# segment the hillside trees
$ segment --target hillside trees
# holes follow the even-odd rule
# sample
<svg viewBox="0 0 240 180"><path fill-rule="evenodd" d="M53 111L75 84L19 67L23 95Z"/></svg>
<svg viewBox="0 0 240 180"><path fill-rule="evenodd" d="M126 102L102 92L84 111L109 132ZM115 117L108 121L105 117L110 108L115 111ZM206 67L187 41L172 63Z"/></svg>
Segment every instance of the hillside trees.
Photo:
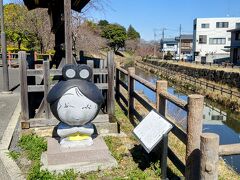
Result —
<svg viewBox="0 0 240 180"><path fill-rule="evenodd" d="M134 29L132 25L131 24L128 28L127 33L126 48L126 50L130 52L135 53L137 49L140 42L140 34Z"/></svg>
<svg viewBox="0 0 240 180"><path fill-rule="evenodd" d="M122 26L118 24L108 24L110 25L106 25L102 30L102 34L101 32L102 37L106 38L108 44L114 51L115 52L119 50L119 48L123 48L125 45L125 41L127 38L126 29Z"/></svg>
<svg viewBox="0 0 240 180"><path fill-rule="evenodd" d="M75 11L72 15L73 35L72 33L74 49L77 51L83 50L89 52L89 54L96 54L102 50L106 50L110 48L117 52L121 47L121 50L126 50L133 53L141 53L141 48L143 52L149 51L149 53L151 48L145 44L140 43L140 35L131 24L127 30L121 25L114 23L115 24L110 23L106 20L101 20L96 23L84 17L84 13L80 14ZM43 53L54 48L54 36L51 32L51 28L50 21L47 9L36 9L29 11L27 9L24 5L20 3L16 4L11 3L5 5L4 9L5 21L5 28L7 40L7 44L20 50L21 49L26 48L29 50L35 50L39 51ZM89 5L89 7L98 8L92 5L98 5L102 0L93 0L94 4Z"/></svg>
<svg viewBox="0 0 240 180"><path fill-rule="evenodd" d="M134 29L132 25L131 24L128 28L127 32L127 36L129 40L133 40L140 39L140 34Z"/></svg>
<svg viewBox="0 0 240 180"><path fill-rule="evenodd" d="M41 53L45 52L48 50L53 49L54 43L54 36L51 32L51 27L49 17L47 11L47 9L35 9L33 10L28 12L27 14L29 23L28 24L28 28L31 33L35 38L34 44L28 44L28 48L29 48L35 45L36 46L37 46Z"/></svg>
<svg viewBox="0 0 240 180"><path fill-rule="evenodd" d="M5 24L5 28L7 39L8 44L14 46L16 45L19 50L23 47L22 46L28 49L37 49L42 52L46 52L46 50L53 48L54 39L51 33L51 29L48 15L47 10L43 9L36 9L29 12L26 7L22 4L15 4L11 3L4 6Z"/></svg>
<svg viewBox="0 0 240 180"><path fill-rule="evenodd" d="M29 40L28 36L29 34L29 32L26 26L26 17L27 9L20 5L16 4L9 4L4 6L5 24L5 28L7 40L8 40L12 43L17 43L18 50L19 49L21 49L21 46L24 41L26 41L25 42Z"/></svg>
<svg viewBox="0 0 240 180"><path fill-rule="evenodd" d="M86 21L81 24L82 25L77 25L73 26L74 40L74 42L76 50L82 50L90 54L96 54L101 50L107 47L106 39L102 38L100 35L100 31L98 27L93 23L89 21Z"/></svg>

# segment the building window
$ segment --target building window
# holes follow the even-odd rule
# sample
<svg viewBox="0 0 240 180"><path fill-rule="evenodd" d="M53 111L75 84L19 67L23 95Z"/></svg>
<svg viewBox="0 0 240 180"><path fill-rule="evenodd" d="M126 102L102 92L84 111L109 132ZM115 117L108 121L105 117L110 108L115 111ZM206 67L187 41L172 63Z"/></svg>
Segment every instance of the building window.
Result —
<svg viewBox="0 0 240 180"><path fill-rule="evenodd" d="M194 24L194 30L196 30L196 24Z"/></svg>
<svg viewBox="0 0 240 180"><path fill-rule="evenodd" d="M223 120L223 116L221 115L212 115L212 120L218 120L222 121Z"/></svg>
<svg viewBox="0 0 240 180"><path fill-rule="evenodd" d="M201 28L209 28L209 24L207 23L203 24L201 24Z"/></svg>
<svg viewBox="0 0 240 180"><path fill-rule="evenodd" d="M236 32L235 39L236 40L240 40L240 32Z"/></svg>
<svg viewBox="0 0 240 180"><path fill-rule="evenodd" d="M199 35L199 44L207 44L207 35Z"/></svg>
<svg viewBox="0 0 240 180"><path fill-rule="evenodd" d="M240 28L240 23L236 23L236 28Z"/></svg>
<svg viewBox="0 0 240 180"><path fill-rule="evenodd" d="M216 28L228 28L229 24L228 22L216 22Z"/></svg>
<svg viewBox="0 0 240 180"><path fill-rule="evenodd" d="M225 44L226 44L226 38L209 38L209 44L218 45L222 44L220 45Z"/></svg>

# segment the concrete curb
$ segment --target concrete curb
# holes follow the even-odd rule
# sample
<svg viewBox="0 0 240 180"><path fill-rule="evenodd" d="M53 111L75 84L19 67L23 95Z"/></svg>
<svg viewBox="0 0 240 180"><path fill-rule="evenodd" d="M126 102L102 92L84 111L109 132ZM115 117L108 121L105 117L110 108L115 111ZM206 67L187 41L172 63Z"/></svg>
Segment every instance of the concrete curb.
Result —
<svg viewBox="0 0 240 180"><path fill-rule="evenodd" d="M25 179L21 171L14 160L11 159L8 155L9 151L8 149L10 145L14 131L18 122L21 111L21 106L20 99L13 114L12 115L8 125L5 131L4 132L2 139L0 143L0 159L2 162L8 175L9 175L10 179L15 180L21 180Z"/></svg>

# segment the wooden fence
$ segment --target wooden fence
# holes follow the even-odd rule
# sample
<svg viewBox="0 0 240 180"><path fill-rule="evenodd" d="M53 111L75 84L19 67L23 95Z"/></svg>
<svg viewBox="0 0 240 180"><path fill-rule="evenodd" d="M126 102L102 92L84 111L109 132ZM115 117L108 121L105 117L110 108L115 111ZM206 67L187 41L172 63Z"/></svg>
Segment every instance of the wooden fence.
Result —
<svg viewBox="0 0 240 180"><path fill-rule="evenodd" d="M140 61L142 62L137 62L138 64L142 64L158 70L163 74L168 77L175 77L173 76L180 78L180 80L184 80L196 86L197 85L206 89L214 92L218 92L222 95L225 95L230 97L230 98L234 97L240 100L240 92L232 89L223 87L218 85L201 80L200 79L196 77L192 77L184 74L173 71L163 67L153 65L149 63L147 63Z"/></svg>
<svg viewBox="0 0 240 180"><path fill-rule="evenodd" d="M47 59L51 60L53 55L54 54L46 54L35 52L33 52L32 57L33 55L33 59L36 65L37 64L42 64L43 60ZM7 55L7 60L9 67L14 67L19 66L18 55L18 53L14 53L8 52ZM28 56L32 55L30 53L26 53L27 57ZM2 55L0 52L0 56L2 57Z"/></svg>
<svg viewBox="0 0 240 180"><path fill-rule="evenodd" d="M49 60L43 60L43 69L28 69L26 58L27 58L27 53L21 50L18 54L18 59L20 63L20 75L21 97L21 125L23 129L30 128L55 125L59 122L52 117L49 105L47 101L47 95L49 91L54 85L56 81L54 83L53 79L62 76L62 69L50 69L50 65ZM114 69L113 52L109 52L107 58L107 68L93 68L93 75L106 76L107 81L103 81L95 84L100 90L107 90L107 112L111 121L113 121L114 109ZM36 92L43 92L44 96L42 101L40 104L33 119L29 117L29 109L33 107L29 107L29 93L33 93ZM29 77L40 77L41 80L42 78L44 83L40 84L28 85L28 79ZM91 62L90 66L93 66L93 63ZM44 118L41 117L44 113Z"/></svg>
<svg viewBox="0 0 240 180"><path fill-rule="evenodd" d="M217 170L218 164L218 159L219 155L240 154L240 144L222 145L219 146L219 139L216 134L204 133L202 135L202 124L204 97L200 95L188 95L188 102L183 101L172 95L167 92L167 81L159 80L154 84L151 83L140 77L135 74L135 69L129 67L127 71L117 66L116 73L116 100L131 122L135 119L141 121L143 118L136 109L134 101L136 100L150 112L153 108L162 115L173 125L173 129L171 131L178 139L186 145L186 153L185 162L181 161L178 155L174 153L170 146L166 150L168 157L181 173L189 180L196 179L217 179L218 174ZM186 131L177 125L176 121L168 117L166 113L167 105L166 106L167 101L171 102L183 110L187 111L187 129ZM135 91L134 82L137 81L152 91L156 93L156 107L149 103L139 94ZM167 157L161 157L161 170L163 179L167 178L166 171L166 167L163 166L167 160ZM124 76L127 78L127 83L120 79ZM122 91L124 89L128 92L126 97Z"/></svg>

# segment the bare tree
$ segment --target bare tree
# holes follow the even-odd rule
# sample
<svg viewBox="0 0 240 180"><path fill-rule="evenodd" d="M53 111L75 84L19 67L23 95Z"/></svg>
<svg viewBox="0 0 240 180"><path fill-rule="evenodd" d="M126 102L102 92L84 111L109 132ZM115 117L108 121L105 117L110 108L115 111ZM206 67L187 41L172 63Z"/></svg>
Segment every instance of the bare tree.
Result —
<svg viewBox="0 0 240 180"><path fill-rule="evenodd" d="M35 9L28 12L28 18L29 22L28 24L29 28L33 34L37 39L37 42L40 48L41 53L45 52L48 50L53 49L54 45L54 36L51 32L51 27L49 17L47 11L47 9Z"/></svg>
<svg viewBox="0 0 240 180"><path fill-rule="evenodd" d="M141 40L139 44L138 45L136 52L136 54L142 57L142 58L150 56L153 56L154 52L154 44L150 42L148 42Z"/></svg>
<svg viewBox="0 0 240 180"><path fill-rule="evenodd" d="M98 53L102 49L107 47L106 42L106 40L100 36L98 32L91 27L86 23L82 23L81 25L73 29L73 34L74 32L76 50L78 51L81 50L88 52L86 53L94 54Z"/></svg>
<svg viewBox="0 0 240 180"><path fill-rule="evenodd" d="M135 53L138 48L140 41L139 39L133 39L135 40L130 39L125 41L125 46L126 50L131 52L134 53Z"/></svg>

